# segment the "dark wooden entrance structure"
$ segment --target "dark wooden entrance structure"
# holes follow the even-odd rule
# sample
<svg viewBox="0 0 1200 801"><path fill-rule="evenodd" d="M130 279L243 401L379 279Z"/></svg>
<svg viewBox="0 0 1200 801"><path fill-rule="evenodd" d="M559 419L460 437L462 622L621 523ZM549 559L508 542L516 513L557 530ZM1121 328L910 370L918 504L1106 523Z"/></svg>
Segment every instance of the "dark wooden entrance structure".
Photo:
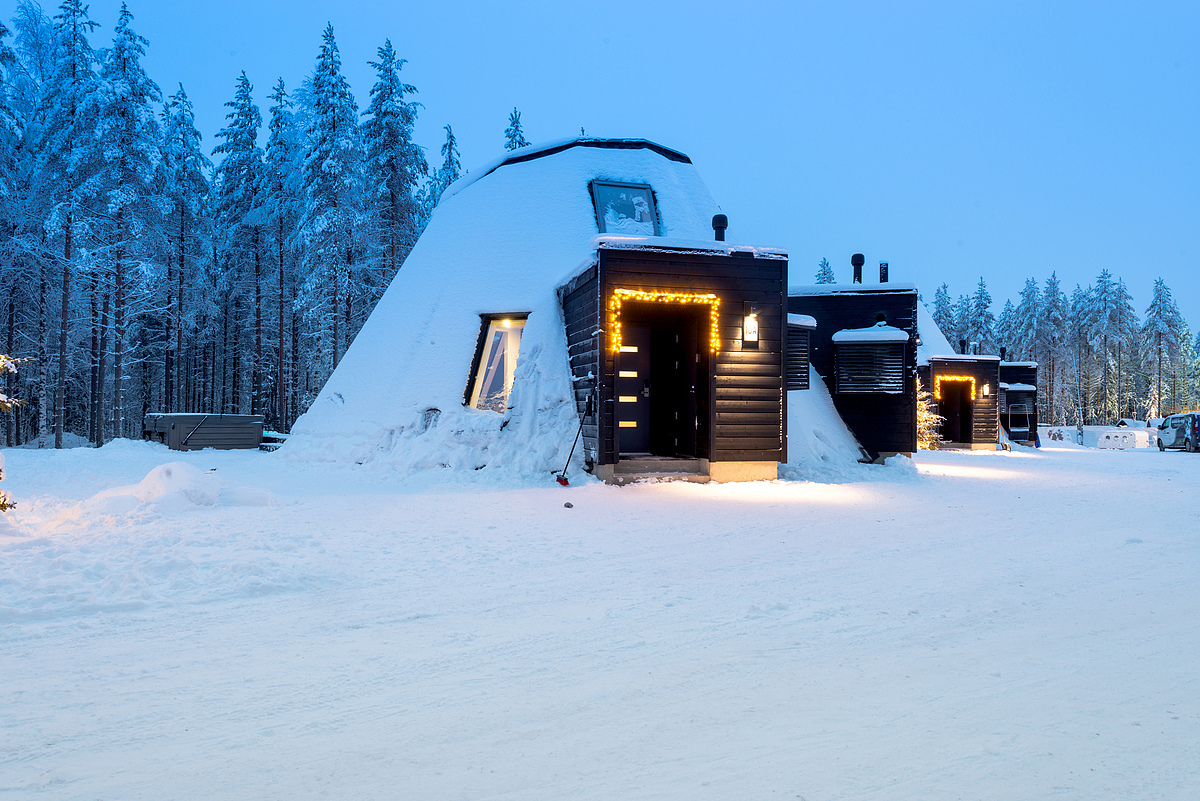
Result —
<svg viewBox="0 0 1200 801"><path fill-rule="evenodd" d="M595 414L583 420L584 451L595 472L608 480L650 472L684 472L718 480L775 478L779 461L785 461L784 353L786 344L784 292L787 263L784 253L716 244L711 248L674 248L649 238L639 241L599 242L595 262L559 288L578 410L583 415L588 395L595 393ZM656 465L648 470L646 456Z"/></svg>

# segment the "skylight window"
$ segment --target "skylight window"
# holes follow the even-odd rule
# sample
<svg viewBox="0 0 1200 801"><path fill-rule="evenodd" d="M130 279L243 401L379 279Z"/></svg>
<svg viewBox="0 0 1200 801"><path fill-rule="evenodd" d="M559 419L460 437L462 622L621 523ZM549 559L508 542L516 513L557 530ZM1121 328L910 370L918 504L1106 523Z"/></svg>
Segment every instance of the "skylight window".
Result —
<svg viewBox="0 0 1200 801"><path fill-rule="evenodd" d="M596 180L590 184L598 228L601 233L624 234L638 236L659 236L659 229L657 211L652 188L647 184L622 183Z"/></svg>
<svg viewBox="0 0 1200 801"><path fill-rule="evenodd" d="M523 313L507 315L486 315L482 317L481 334L471 375L472 379L467 394L467 405L473 408L497 412L503 414L507 408L509 394L512 389L521 338L527 315Z"/></svg>

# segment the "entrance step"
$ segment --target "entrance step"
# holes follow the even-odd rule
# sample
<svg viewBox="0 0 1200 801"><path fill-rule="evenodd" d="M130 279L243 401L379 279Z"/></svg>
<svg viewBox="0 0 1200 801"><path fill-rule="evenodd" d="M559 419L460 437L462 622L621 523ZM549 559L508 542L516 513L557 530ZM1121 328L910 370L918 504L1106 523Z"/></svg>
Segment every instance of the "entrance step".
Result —
<svg viewBox="0 0 1200 801"><path fill-rule="evenodd" d="M622 484L651 479L662 480L687 481L697 483L707 483L710 479L701 459L657 456L622 457L614 467L613 474L613 483Z"/></svg>

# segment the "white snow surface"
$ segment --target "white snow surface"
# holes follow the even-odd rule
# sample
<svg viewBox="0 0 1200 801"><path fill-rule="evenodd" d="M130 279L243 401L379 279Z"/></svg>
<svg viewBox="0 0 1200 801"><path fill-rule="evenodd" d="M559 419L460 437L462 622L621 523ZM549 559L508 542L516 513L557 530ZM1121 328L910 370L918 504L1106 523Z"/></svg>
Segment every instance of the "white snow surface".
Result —
<svg viewBox="0 0 1200 801"><path fill-rule="evenodd" d="M293 463L359 463L405 474L440 467L463 473L481 470L535 482L563 465L578 427L557 286L591 257L598 232L588 183L594 179L648 183L654 188L664 241L712 240L711 218L718 208L693 165L672 161L650 149L618 149L578 146L529 161L503 166L446 194L418 243L312 405L279 453ZM463 399L483 313L528 313L507 416L464 408ZM582 461L582 448L575 449L576 465Z"/></svg>
<svg viewBox="0 0 1200 801"><path fill-rule="evenodd" d="M1200 555L1194 504L1200 457L1187 453L1050 446L1001 452L922 451L908 467L855 465L857 476L736 484L553 485L506 487L479 474L436 471L403 479L357 465L305 464L254 451L176 453L151 443L115 442L100 449L8 450L5 486L18 503L0 537L0 799L522 799L827 799L885 801L941 799L1188 799L1200 780L1200 695L1196 690ZM213 504L207 476L277 505ZM136 507L80 513L80 505L121 495L138 499ZM202 502L155 505L154 500L191 489Z"/></svg>

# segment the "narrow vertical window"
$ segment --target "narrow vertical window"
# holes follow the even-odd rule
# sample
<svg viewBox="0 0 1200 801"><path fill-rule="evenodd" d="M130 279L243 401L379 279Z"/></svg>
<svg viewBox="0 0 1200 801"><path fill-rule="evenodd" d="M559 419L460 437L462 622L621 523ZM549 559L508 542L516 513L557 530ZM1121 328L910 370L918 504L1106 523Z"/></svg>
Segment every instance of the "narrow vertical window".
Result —
<svg viewBox="0 0 1200 801"><path fill-rule="evenodd" d="M526 321L523 315L484 316L481 330L481 339L477 348L471 383L468 393L468 405L477 409L494 411L503 414L507 408L508 398L512 388L522 332Z"/></svg>

